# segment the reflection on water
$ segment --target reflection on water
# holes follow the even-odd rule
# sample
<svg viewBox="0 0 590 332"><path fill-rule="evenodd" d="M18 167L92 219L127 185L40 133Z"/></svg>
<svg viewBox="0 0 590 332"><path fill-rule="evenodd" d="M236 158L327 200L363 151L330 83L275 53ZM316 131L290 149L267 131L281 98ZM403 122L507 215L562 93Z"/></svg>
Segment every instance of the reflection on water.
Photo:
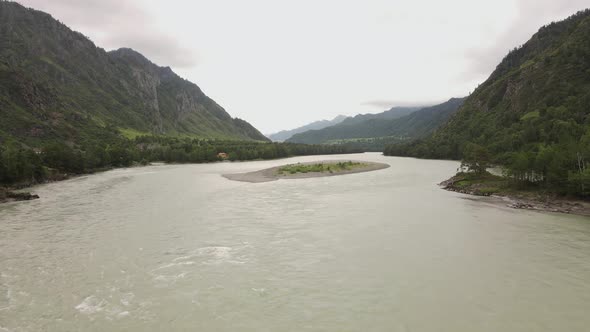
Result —
<svg viewBox="0 0 590 332"><path fill-rule="evenodd" d="M352 158L392 164L390 169L352 175L254 184L228 181L220 174L246 172L293 162L348 158L342 156L302 157L289 160L201 165L176 165L117 170L35 188L41 200L0 205L0 331L144 331L149 330L266 331L587 331L590 321L590 223L587 218L513 210L438 189L436 184L451 175L458 166L455 162L391 158L366 153Z"/></svg>

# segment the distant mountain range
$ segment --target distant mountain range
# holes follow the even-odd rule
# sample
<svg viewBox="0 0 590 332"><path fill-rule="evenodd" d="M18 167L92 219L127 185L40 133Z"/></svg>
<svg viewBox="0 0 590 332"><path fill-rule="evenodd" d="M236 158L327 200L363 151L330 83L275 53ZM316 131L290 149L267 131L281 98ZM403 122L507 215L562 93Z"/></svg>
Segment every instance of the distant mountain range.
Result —
<svg viewBox="0 0 590 332"><path fill-rule="evenodd" d="M297 134L290 138L287 142L313 144L318 144L358 139L388 137L393 137L401 139L416 138L429 134L448 119L452 113L456 111L463 102L464 98L454 98L442 104L429 107L395 107L388 111L377 114L372 114L358 115L352 118L348 118L339 124L318 130L312 130Z"/></svg>
<svg viewBox="0 0 590 332"><path fill-rule="evenodd" d="M204 94L198 86L178 76L168 67L157 66L136 51L125 48L110 52L96 46L87 37L70 29L44 12L26 8L14 2L0 1L0 142L15 140L33 147L53 141L77 144L95 140L105 141L114 140L121 136L132 137L139 135L159 135L223 139L268 141L266 137L244 120L233 118L219 105Z"/></svg>
<svg viewBox="0 0 590 332"><path fill-rule="evenodd" d="M466 98L452 98L445 102L438 105L423 108L411 114L395 120L391 121L384 126L384 136L398 136L410 138L418 138L423 137L432 133L440 126L447 122L452 115L462 106Z"/></svg>
<svg viewBox="0 0 590 332"><path fill-rule="evenodd" d="M404 116L408 115L422 108L423 107L393 107L386 111L379 113L359 114L353 117L350 117L341 122L342 126L358 124L368 120L390 120L400 118Z"/></svg>
<svg viewBox="0 0 590 332"><path fill-rule="evenodd" d="M317 121L312 123L292 130L283 131L267 136L274 141L284 141L301 143L305 143L313 141L321 142L314 139L310 140L306 139L305 137L326 128L351 126L359 124L369 120L388 120L400 118L420 109L422 107L393 107L390 109L380 113L370 114L359 114L353 117L347 117L342 115L338 116L332 120L325 120ZM329 132L331 129L327 129Z"/></svg>
<svg viewBox="0 0 590 332"><path fill-rule="evenodd" d="M296 134L304 132L310 130L316 130L335 125L345 120L348 117L340 115L331 120L324 120L316 121L306 125L293 129L280 131L276 133L268 135L271 140L277 142L282 142L287 140Z"/></svg>

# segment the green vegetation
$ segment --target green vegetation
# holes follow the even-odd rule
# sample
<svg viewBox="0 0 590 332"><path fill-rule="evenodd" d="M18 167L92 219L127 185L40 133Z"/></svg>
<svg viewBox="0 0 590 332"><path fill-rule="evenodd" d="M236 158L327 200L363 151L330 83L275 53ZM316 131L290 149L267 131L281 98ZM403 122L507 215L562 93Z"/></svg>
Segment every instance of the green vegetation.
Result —
<svg viewBox="0 0 590 332"><path fill-rule="evenodd" d="M322 120L313 122L304 126L289 130L285 130L272 134L268 136L272 141L282 142L287 140L296 134L305 132L309 130L317 130L321 129L338 124L347 119L347 116L340 115L331 120Z"/></svg>
<svg viewBox="0 0 590 332"><path fill-rule="evenodd" d="M397 143L409 139L423 137L431 133L444 122L461 106L465 98L453 98L446 102L435 106L420 108L395 108L389 111L378 114L368 115L360 115L354 118L347 119L339 124L319 130L312 130L295 135L288 142L314 144L348 144L355 147L361 148L365 151L382 151L387 144Z"/></svg>
<svg viewBox="0 0 590 332"><path fill-rule="evenodd" d="M128 139L134 139L141 136L145 136L149 135L149 133L143 132L130 128L119 128L119 130L124 137Z"/></svg>
<svg viewBox="0 0 590 332"><path fill-rule="evenodd" d="M534 119L539 117L540 116L540 112L538 111L533 111L524 115L519 119L522 121L524 121Z"/></svg>
<svg viewBox="0 0 590 332"><path fill-rule="evenodd" d="M45 13L24 7L14 2L0 1L0 185L17 187L65 177L71 174L82 174L115 167L122 167L154 161L199 163L217 161L219 152L228 153L231 160L268 159L313 154L345 153L353 150L343 147L304 146L295 144L272 144L257 130L245 121L232 117L220 106L202 92L198 86L178 76L168 67L157 66L135 51L128 49L105 52L80 33L75 32Z"/></svg>
<svg viewBox="0 0 590 332"><path fill-rule="evenodd" d="M84 146L71 147L65 144L55 143L50 143L37 150L30 149L16 142L0 146L0 184L18 186L42 182L46 180L57 179L69 174L82 174L115 167L126 167L136 164L144 164L155 161L162 161L172 163L202 163L220 161L218 154L222 152L229 154L229 160L244 160L273 159L304 155L315 155L353 153L359 151L340 146L308 145L285 143L277 143L242 141L205 140L149 136L141 136L131 140L121 140L108 144L95 144Z"/></svg>
<svg viewBox="0 0 590 332"><path fill-rule="evenodd" d="M487 81L480 85L446 124L429 137L402 144L392 144L383 151L387 155L464 160L465 166L476 173L482 174L485 166L491 164L503 166L512 186L526 187L555 193L589 197L590 189L590 131L590 10L585 10L561 22L551 24L542 28L523 46L510 52L498 66Z"/></svg>
<svg viewBox="0 0 590 332"><path fill-rule="evenodd" d="M324 163L308 164L297 164L287 165L279 168L278 173L282 175L288 174L307 173L322 173L326 172L331 173L336 173L353 169L365 167L368 165L366 164L357 162L347 161L345 162Z"/></svg>
<svg viewBox="0 0 590 332"><path fill-rule="evenodd" d="M70 145L75 150L85 150L85 146L127 144L121 135L132 140L139 136L152 135L240 141L269 141L261 133L245 121L231 117L222 107L204 94L198 86L178 76L169 67L160 67L133 50L123 49L107 52L93 44L88 38L59 22L46 13L26 8L15 2L0 1L0 142L6 150L8 142L18 142L26 147L40 149L49 144Z"/></svg>
<svg viewBox="0 0 590 332"><path fill-rule="evenodd" d="M24 7L14 2L0 1L0 185L17 187L115 167L124 167L156 161L179 163L201 163L218 161L220 152L226 153L230 160L248 160L280 158L303 155L347 153L359 151L348 147L269 143L267 138L245 121L232 117L220 106L202 92L198 86L177 76L170 68L157 66L135 51L128 49L105 52L80 33L75 32L45 13Z"/></svg>
<svg viewBox="0 0 590 332"><path fill-rule="evenodd" d="M335 125L317 130L309 130L305 132L296 134L286 141L288 142L310 144L323 144L330 140L354 138L368 138L382 136L389 136L388 133L387 123L392 120L400 118L420 109L417 107L395 107L387 111L376 114L360 114L354 117L350 117Z"/></svg>
<svg viewBox="0 0 590 332"><path fill-rule="evenodd" d="M541 202L550 202L555 198L564 197L551 190L547 189L539 183L526 182L518 179L507 176L500 176L491 174L488 172L481 173L465 172L460 172L450 179L444 182L445 189L458 192L481 196L487 196L494 195L510 197L521 200Z"/></svg>
<svg viewBox="0 0 590 332"><path fill-rule="evenodd" d="M468 172L472 172L476 174L482 174L487 173L487 169L491 166L491 157L488 152L485 148L476 144L470 143L466 145L464 152L464 157L461 164L460 169Z"/></svg>
<svg viewBox="0 0 590 332"><path fill-rule="evenodd" d="M519 189L523 191L537 189L532 187L528 188L515 186L515 183L509 178L490 174L488 171L482 173L464 172L460 172L452 178L446 181L446 189L458 192L472 194L480 196L499 195L514 195Z"/></svg>
<svg viewBox="0 0 590 332"><path fill-rule="evenodd" d="M345 146L349 148L356 149L366 152L382 152L387 145L401 142L405 141L409 139L408 137L390 136L384 137L360 138L339 139L331 140L322 144L331 145L340 145Z"/></svg>

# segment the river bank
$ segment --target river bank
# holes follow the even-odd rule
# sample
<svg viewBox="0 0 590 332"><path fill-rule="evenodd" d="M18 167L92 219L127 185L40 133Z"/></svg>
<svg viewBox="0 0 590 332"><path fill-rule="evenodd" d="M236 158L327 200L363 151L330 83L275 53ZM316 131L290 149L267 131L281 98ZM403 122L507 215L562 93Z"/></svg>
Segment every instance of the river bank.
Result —
<svg viewBox="0 0 590 332"><path fill-rule="evenodd" d="M488 173L481 175L459 173L449 179L444 181L439 184L445 190L476 196L483 196L490 197L492 202L516 209L522 209L546 212L572 214L584 216L590 216L590 202L573 197L562 196L549 192L534 188L517 188L506 178Z"/></svg>
<svg viewBox="0 0 590 332"><path fill-rule="evenodd" d="M120 167L106 167L104 168L95 169L81 174L69 174L56 172L52 172L42 181L20 183L8 186L0 186L0 204L18 201L26 201L41 198L33 192L26 192L25 189L38 185L62 181L72 179L77 177L90 175L100 173L119 168ZM262 170L259 174L237 174L224 176L228 178L230 177L241 178L242 175L245 176L246 180L238 180L236 181L257 182L263 182L274 181L269 179L272 175L268 174L267 170ZM368 165L366 170L357 170L357 169L341 172L332 175L348 174L376 170L389 167L389 165L383 164L383 166ZM123 168L130 168L150 166L172 164L160 161L156 161L146 164L140 163L136 163L129 167ZM316 175L311 172L306 174L297 174L283 178L300 178L324 176L329 175ZM228 160L220 160L215 162L201 163L199 164L222 163L228 163ZM265 159L238 161L231 161L232 163L241 162L246 162L261 161ZM290 157L278 159L289 159ZM184 164L182 163L174 163L177 164Z"/></svg>
<svg viewBox="0 0 590 332"><path fill-rule="evenodd" d="M23 190L38 185L39 185L67 180L82 176L94 174L114 169L114 167L105 167L101 168L93 169L85 173L79 174L63 173L53 170L41 181L37 181L23 182L4 186L0 185L0 204L5 203L19 201L27 201L41 198L37 194ZM145 166L140 164L131 167Z"/></svg>
<svg viewBox="0 0 590 332"><path fill-rule="evenodd" d="M10 190L6 188L0 187L0 203L10 202L17 201L23 201L37 199L40 197L38 195L29 193L27 192L17 192Z"/></svg>
<svg viewBox="0 0 590 332"><path fill-rule="evenodd" d="M331 160L329 161L318 161L288 165L278 166L248 173L228 174L223 174L224 177L230 180L253 183L259 183L275 181L282 179L298 179L322 177L334 176L374 171L384 169L390 167L390 164L362 161L364 162L354 162L360 164L356 167L344 168L337 168L329 169L330 165L336 166L340 163L346 163L352 161L346 160ZM294 173L280 171L286 167L293 167L299 165L303 166L324 165L327 171L294 172Z"/></svg>

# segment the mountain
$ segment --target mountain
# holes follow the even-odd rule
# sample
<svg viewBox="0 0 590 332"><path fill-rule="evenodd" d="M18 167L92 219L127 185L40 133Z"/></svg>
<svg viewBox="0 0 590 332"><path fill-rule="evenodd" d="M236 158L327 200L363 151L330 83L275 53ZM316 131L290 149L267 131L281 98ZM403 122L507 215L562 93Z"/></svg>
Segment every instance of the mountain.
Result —
<svg viewBox="0 0 590 332"><path fill-rule="evenodd" d="M378 119L383 120L390 120L400 118L404 116L408 115L422 108L423 107L393 107L386 111L380 113L374 114L360 114L353 117L350 117L341 122L342 125L352 125L356 124L361 123L368 120L374 120Z"/></svg>
<svg viewBox="0 0 590 332"><path fill-rule="evenodd" d="M14 2L0 1L0 141L16 140L32 146L38 146L51 141L75 144L96 140L104 141L115 140L123 136L132 137L144 134L242 140L268 140L257 130L245 121L231 117L222 107L204 94L198 86L178 76L168 67L157 66L140 54L130 49L124 49L108 52L96 46L87 37L70 29L46 13L26 8Z"/></svg>
<svg viewBox="0 0 590 332"><path fill-rule="evenodd" d="M394 107L387 111L375 114L361 114L348 118L336 125L317 130L309 130L305 132L293 135L287 142L295 143L316 144L324 143L330 140L356 138L374 137L383 136L382 133L387 130L382 128L382 124L391 120L397 119L405 116L420 109L420 107Z"/></svg>
<svg viewBox="0 0 590 332"><path fill-rule="evenodd" d="M442 104L423 108L402 108L402 112L395 112L400 108L395 108L389 111L375 115L361 115L354 118L350 118L337 125L319 130L309 131L292 137L289 142L314 144L323 143L327 143L331 141L344 141L363 138L394 137L398 140L400 139L417 138L430 134L436 128L442 124L449 118L452 113L456 111L463 102L465 98L454 98Z"/></svg>
<svg viewBox="0 0 590 332"><path fill-rule="evenodd" d="M411 138L418 138L426 136L433 133L437 128L445 123L461 106L464 102L466 98L452 98L447 101L438 105L427 107L398 119L393 120L387 123L386 129L387 131L385 136L397 136Z"/></svg>
<svg viewBox="0 0 590 332"><path fill-rule="evenodd" d="M590 167L586 168L586 163L590 158L590 10L585 10L574 15L565 20L544 26L522 46L509 52L486 81L477 88L465 101L463 105L442 128L426 139L408 144L392 145L386 150L386 154L433 158L448 158L459 159L466 156L466 151L477 151L480 156L489 156L494 163L504 165L515 177L562 189L575 187L577 191L590 186Z"/></svg>
<svg viewBox="0 0 590 332"><path fill-rule="evenodd" d="M300 133L310 130L317 130L325 128L340 123L348 117L340 115L331 120L322 120L313 122L304 126L299 127L291 130L286 130L280 131L276 133L268 135L271 140L277 142L281 142L285 141L290 138L294 135Z"/></svg>

